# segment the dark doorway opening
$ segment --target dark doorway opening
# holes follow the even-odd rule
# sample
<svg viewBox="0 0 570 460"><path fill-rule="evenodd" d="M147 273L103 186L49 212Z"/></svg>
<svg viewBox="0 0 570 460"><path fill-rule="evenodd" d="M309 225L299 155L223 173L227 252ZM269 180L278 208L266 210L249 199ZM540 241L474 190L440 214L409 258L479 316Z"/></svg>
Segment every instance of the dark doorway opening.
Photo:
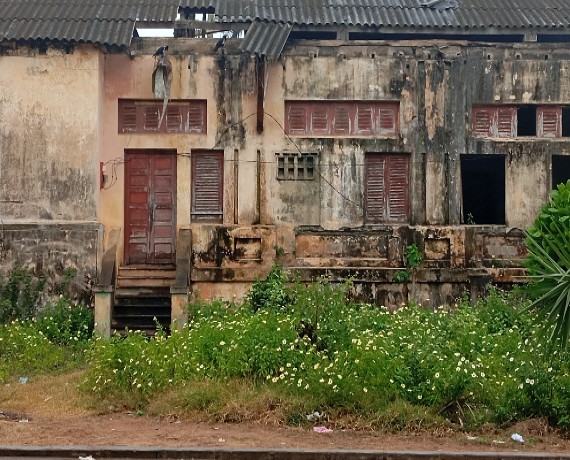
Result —
<svg viewBox="0 0 570 460"><path fill-rule="evenodd" d="M463 209L464 223L471 224L490 224L505 225L505 155L482 155L466 154L461 156L461 170Z"/></svg>
<svg viewBox="0 0 570 460"><path fill-rule="evenodd" d="M517 107L517 136L536 136L537 132L536 128L537 124L536 117L536 106L530 105L522 105Z"/></svg>
<svg viewBox="0 0 570 460"><path fill-rule="evenodd" d="M552 188L555 189L558 184L565 183L570 179L570 156L564 155L552 155Z"/></svg>

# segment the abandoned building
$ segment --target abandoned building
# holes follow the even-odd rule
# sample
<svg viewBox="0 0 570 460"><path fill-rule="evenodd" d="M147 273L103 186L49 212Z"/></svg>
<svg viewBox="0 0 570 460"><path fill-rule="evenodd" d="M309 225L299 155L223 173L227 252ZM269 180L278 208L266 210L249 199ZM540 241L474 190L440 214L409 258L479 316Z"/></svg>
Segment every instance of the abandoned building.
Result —
<svg viewBox="0 0 570 460"><path fill-rule="evenodd" d="M524 230L533 222L554 185L570 179L570 1L559 0L228 0L0 0L0 268L6 272L16 260L57 275L70 267L94 294L98 331L107 336L112 329L153 327L153 318L183 321L188 298L239 298L277 262L305 280L325 276L334 281L353 279L355 294L379 305L398 306L411 298L427 306L448 304L465 292L475 295L487 284L508 285L524 280ZM418 266L410 267L405 254L413 248L422 258ZM172 38L142 37L158 29L172 29Z"/></svg>

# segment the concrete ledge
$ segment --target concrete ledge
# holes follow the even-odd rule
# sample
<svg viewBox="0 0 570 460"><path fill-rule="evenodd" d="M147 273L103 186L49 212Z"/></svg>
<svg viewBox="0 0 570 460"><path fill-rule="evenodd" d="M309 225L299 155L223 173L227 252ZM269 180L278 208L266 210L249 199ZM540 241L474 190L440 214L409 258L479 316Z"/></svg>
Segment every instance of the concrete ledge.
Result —
<svg viewBox="0 0 570 460"><path fill-rule="evenodd" d="M430 451L383 451L361 450L319 450L297 449L230 449L208 448L162 448L144 447L60 446L0 446L0 458L12 457L77 458L90 455L96 460L103 458L145 459L216 460L357 460L501 460L513 460L517 459L532 460L563 460L570 459L570 453L544 453L509 451L486 452L470 451L452 452Z"/></svg>

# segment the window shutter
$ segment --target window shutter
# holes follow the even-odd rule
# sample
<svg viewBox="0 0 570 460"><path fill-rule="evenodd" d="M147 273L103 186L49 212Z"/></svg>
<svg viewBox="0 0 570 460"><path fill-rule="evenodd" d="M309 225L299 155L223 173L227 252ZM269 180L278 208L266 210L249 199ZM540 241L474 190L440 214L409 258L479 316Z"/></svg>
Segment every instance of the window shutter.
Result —
<svg viewBox="0 0 570 460"><path fill-rule="evenodd" d="M350 130L351 126L350 120L349 109L347 105L337 105L334 107L333 130L333 134L350 134Z"/></svg>
<svg viewBox="0 0 570 460"><path fill-rule="evenodd" d="M516 116L517 112L515 107L497 107L497 133L499 137L516 137Z"/></svg>
<svg viewBox="0 0 570 460"><path fill-rule="evenodd" d="M182 106L171 106L173 105L167 107L166 118L166 128L167 132L181 132L182 128Z"/></svg>
<svg viewBox="0 0 570 460"><path fill-rule="evenodd" d="M205 104L193 104L188 107L187 113L187 117L185 129L186 132L197 133L203 134L206 133L206 109Z"/></svg>
<svg viewBox="0 0 570 460"><path fill-rule="evenodd" d="M408 171L409 157L401 155L387 156L388 187L387 214L387 220L394 222L403 222L407 220L409 205L408 201L409 193L408 194L409 187L408 180L409 175Z"/></svg>
<svg viewBox="0 0 570 460"><path fill-rule="evenodd" d="M133 101L119 101L119 122L120 132L136 132L137 128L137 107Z"/></svg>
<svg viewBox="0 0 570 460"><path fill-rule="evenodd" d="M473 108L473 135L476 137L488 137L492 136L493 132L492 128L493 124L494 112L494 108L481 107L479 108Z"/></svg>
<svg viewBox="0 0 570 460"><path fill-rule="evenodd" d="M378 154L367 154L365 157L365 220L370 223L376 223L384 221L385 217L385 156Z"/></svg>
<svg viewBox="0 0 570 460"><path fill-rule="evenodd" d="M192 211L192 220L196 221L219 222L223 222L223 152L211 151L204 152L192 152Z"/></svg>
<svg viewBox="0 0 570 460"><path fill-rule="evenodd" d="M307 110L305 107L297 105L290 105L288 108L287 125L288 127L287 132L290 134L307 134Z"/></svg>
<svg viewBox="0 0 570 460"><path fill-rule="evenodd" d="M311 128L310 130L311 134L328 134L328 114L327 105L318 103L313 106L311 116Z"/></svg>
<svg viewBox="0 0 570 460"><path fill-rule="evenodd" d="M145 106L143 113L143 127L144 131L158 131L159 126L158 126L160 115L160 110L158 106Z"/></svg>
<svg viewBox="0 0 570 460"><path fill-rule="evenodd" d="M397 109L394 105L393 107L388 106L384 107L380 107L379 112L379 134L396 134L396 125Z"/></svg>
<svg viewBox="0 0 570 460"><path fill-rule="evenodd" d="M362 134L371 134L374 132L373 115L373 110L372 106L368 106L363 104L358 104L356 111L356 129L357 133Z"/></svg>
<svg viewBox="0 0 570 460"><path fill-rule="evenodd" d="M538 123L538 137L556 138L561 137L562 125L562 107L537 107Z"/></svg>

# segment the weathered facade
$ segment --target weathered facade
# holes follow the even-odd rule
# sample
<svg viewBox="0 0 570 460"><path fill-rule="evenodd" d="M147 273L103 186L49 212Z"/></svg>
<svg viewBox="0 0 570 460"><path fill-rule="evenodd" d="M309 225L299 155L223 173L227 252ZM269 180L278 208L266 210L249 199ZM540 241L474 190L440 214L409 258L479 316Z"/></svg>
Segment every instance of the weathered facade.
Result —
<svg viewBox="0 0 570 460"><path fill-rule="evenodd" d="M395 22L388 26L355 21L352 9L336 25L307 18L265 17L264 3L246 17L232 11L238 2L207 5L175 2L183 17L193 18L196 13L215 14L215 22L178 21L176 39L133 39L120 48L76 43L67 51L48 39L46 53L33 42L4 39L0 54L0 216L2 220L0 255L4 269L18 256L39 266L76 266L80 273L99 277L97 313L102 333L109 331L118 268L174 268L172 316L181 318L188 294L205 298L243 296L255 278L264 275L277 262L309 280L322 275L336 281L353 278L355 293L376 303L397 306L412 298L426 305L449 303L466 291L476 294L489 282L508 285L523 280L523 230L531 224L554 184L570 179L570 53L560 44L570 41L567 24L551 22L552 7L530 8L538 17L519 25L513 12L527 12L524 7L504 6L507 15L489 27L470 23L463 2L439 1L432 8L412 0L399 8L420 13L417 21L435 21L436 26ZM171 69L167 104L153 92L153 70L166 58ZM231 29L237 31L214 53L216 38L198 38L202 30ZM415 244L424 258L418 267L406 267L406 250ZM168 44L166 57L153 57L156 48ZM561 9L557 17L570 17L570 5ZM468 4L473 11L483 7L474 0ZM461 16L465 24L448 25ZM275 19L264 27L258 19ZM375 12L388 8L378 1Z"/></svg>

